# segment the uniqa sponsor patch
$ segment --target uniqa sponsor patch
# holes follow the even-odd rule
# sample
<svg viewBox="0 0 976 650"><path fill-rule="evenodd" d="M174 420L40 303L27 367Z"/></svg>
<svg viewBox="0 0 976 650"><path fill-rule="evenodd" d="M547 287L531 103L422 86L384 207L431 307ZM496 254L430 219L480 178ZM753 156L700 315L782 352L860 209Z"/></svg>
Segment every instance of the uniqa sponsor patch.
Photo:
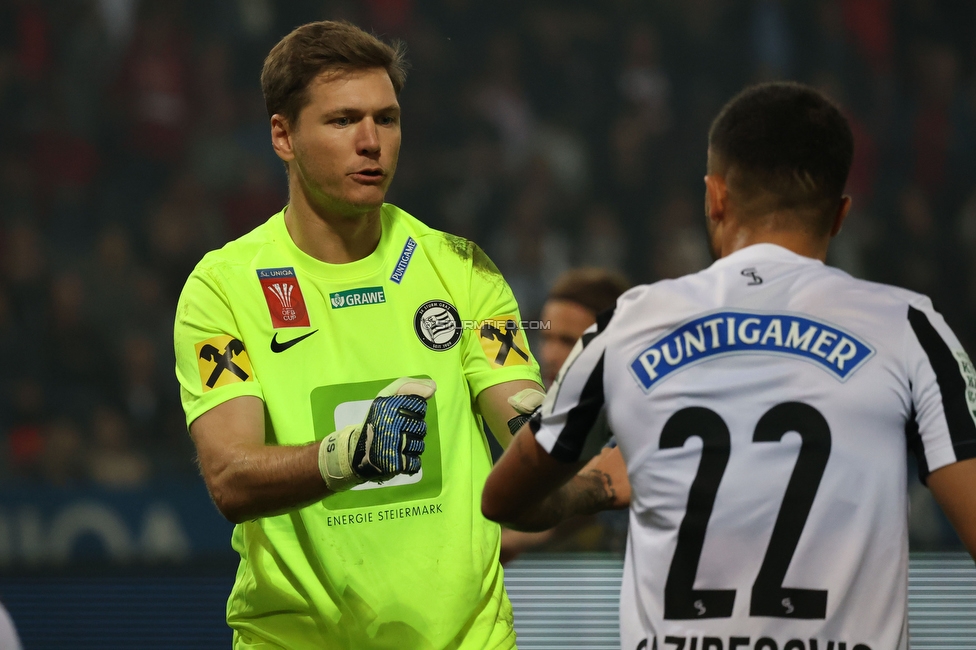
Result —
<svg viewBox="0 0 976 650"><path fill-rule="evenodd" d="M743 312L718 312L697 318L684 324L656 340L633 359L630 366L633 375L644 390L648 391L673 373L690 364L714 357L741 353L793 355L817 364L840 381L846 381L874 352L873 348L853 335L830 324L800 316L784 314L763 314Z"/></svg>
<svg viewBox="0 0 976 650"><path fill-rule="evenodd" d="M385 303L386 301L383 287L379 286L359 288L338 292L330 293L330 303L333 309L338 309L348 307L363 305Z"/></svg>

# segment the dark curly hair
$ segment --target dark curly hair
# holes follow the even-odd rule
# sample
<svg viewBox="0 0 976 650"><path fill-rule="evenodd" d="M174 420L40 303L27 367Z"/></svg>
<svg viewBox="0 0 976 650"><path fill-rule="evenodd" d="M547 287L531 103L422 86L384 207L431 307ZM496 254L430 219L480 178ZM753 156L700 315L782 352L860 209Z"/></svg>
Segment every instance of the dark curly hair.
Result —
<svg viewBox="0 0 976 650"><path fill-rule="evenodd" d="M712 123L709 134L710 170L725 174L731 195L736 194L747 215L756 216L781 211L816 214L817 218L806 224L820 234L829 231L844 190L853 157L853 136L847 120L836 105L815 89L793 82L776 82L757 85L745 89L726 104Z"/></svg>

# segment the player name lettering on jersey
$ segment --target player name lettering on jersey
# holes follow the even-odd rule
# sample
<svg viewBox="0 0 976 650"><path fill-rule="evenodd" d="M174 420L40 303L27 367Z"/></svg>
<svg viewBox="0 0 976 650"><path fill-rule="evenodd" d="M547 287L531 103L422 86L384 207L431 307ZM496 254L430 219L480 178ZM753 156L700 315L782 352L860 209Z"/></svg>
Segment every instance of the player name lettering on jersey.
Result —
<svg viewBox="0 0 976 650"><path fill-rule="evenodd" d="M630 365L633 376L646 392L673 373L691 364L719 356L734 354L767 354L790 355L815 363L832 374L838 381L844 381L875 353L873 348L853 335L825 322L790 314L768 314L726 311L706 315L688 322L658 339L639 354Z"/></svg>
<svg viewBox="0 0 976 650"><path fill-rule="evenodd" d="M634 650L872 650L871 646L861 643L850 643L843 641L793 638L777 640L765 636L754 640L747 636L733 636L725 638L706 636L700 638L668 635L663 638L663 643L659 644L657 638L643 639Z"/></svg>

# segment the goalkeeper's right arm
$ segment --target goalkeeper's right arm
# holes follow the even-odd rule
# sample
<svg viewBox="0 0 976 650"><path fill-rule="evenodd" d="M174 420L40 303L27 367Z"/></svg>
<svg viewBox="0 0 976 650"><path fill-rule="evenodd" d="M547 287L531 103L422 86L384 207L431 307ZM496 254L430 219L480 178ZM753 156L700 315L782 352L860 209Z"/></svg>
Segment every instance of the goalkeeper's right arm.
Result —
<svg viewBox="0 0 976 650"><path fill-rule="evenodd" d="M260 399L250 396L239 397L220 404L197 418L189 427L196 447L201 471L218 510L233 523L276 514L304 506L368 480L385 480L399 473L414 473L419 470L426 426L423 420L427 400L436 388L431 380L406 379L395 382L382 391L372 405L364 424L335 432L322 441L300 446L269 446L265 444L264 405ZM337 445L330 453L327 443L330 439ZM334 452L345 449L345 458Z"/></svg>

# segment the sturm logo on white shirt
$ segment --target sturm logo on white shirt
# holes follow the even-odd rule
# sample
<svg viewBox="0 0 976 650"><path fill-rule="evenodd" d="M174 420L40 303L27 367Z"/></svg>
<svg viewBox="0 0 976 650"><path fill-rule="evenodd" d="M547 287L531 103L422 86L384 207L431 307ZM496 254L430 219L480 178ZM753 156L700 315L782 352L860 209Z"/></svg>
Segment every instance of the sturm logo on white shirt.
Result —
<svg viewBox="0 0 976 650"><path fill-rule="evenodd" d="M874 352L873 348L853 335L832 325L805 317L787 314L767 314L725 311L711 314L694 319L658 339L636 356L630 365L632 375L646 392L651 390L655 385L683 367L706 359L732 354L781 354L792 355L815 363L841 381L846 381Z"/></svg>

